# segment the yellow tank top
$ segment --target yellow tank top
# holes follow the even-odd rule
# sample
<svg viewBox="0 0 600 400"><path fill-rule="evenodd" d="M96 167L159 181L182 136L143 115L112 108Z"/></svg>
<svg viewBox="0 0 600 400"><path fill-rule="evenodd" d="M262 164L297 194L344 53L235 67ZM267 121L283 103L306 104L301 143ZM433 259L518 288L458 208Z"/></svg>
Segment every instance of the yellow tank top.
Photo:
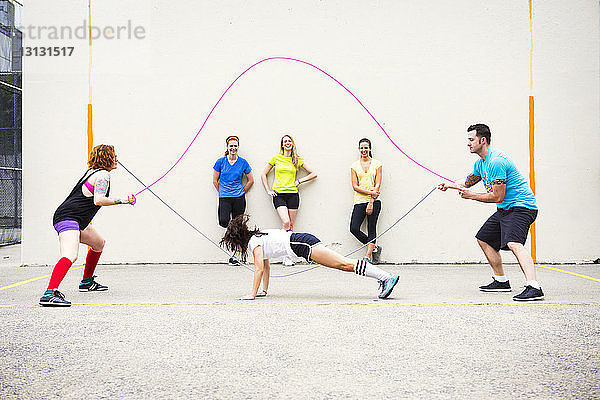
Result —
<svg viewBox="0 0 600 400"><path fill-rule="evenodd" d="M355 171L358 179L358 184L361 189L371 191L375 189L375 181L377 169L383 165L379 160L371 159L370 168L366 171L361 167L360 159L351 164L351 169ZM354 204L368 203L370 196L354 191Z"/></svg>

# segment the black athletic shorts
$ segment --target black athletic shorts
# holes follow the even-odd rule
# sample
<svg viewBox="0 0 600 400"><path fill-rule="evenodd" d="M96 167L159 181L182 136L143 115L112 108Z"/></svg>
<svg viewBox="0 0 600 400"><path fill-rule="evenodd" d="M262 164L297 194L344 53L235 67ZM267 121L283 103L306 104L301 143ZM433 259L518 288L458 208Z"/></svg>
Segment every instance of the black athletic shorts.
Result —
<svg viewBox="0 0 600 400"><path fill-rule="evenodd" d="M537 216L538 210L529 209L524 207L514 207L509 209L499 209L485 222L476 235L476 238L488 244L496 250L510 250L507 246L507 242L515 242L525 244L528 234L529 227L535 220Z"/></svg>
<svg viewBox="0 0 600 400"><path fill-rule="evenodd" d="M313 235L309 233L292 233L290 237L290 242L291 248L296 255L304 258L309 262L311 261L310 257L311 253L311 248L315 245L321 242L318 238Z"/></svg>
<svg viewBox="0 0 600 400"><path fill-rule="evenodd" d="M278 207L285 206L289 209L298 209L300 201L298 193L278 193L273 199L273 203L276 210Z"/></svg>

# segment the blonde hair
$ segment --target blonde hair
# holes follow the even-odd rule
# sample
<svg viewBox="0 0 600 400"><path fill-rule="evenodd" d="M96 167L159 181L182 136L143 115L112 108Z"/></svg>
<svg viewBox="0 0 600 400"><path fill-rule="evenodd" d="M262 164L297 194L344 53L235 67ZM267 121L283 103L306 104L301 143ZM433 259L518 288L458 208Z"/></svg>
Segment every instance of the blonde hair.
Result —
<svg viewBox="0 0 600 400"><path fill-rule="evenodd" d="M289 134L285 134L281 139L280 144L280 154L284 156L285 150L284 152L283 140L286 136L287 137L291 140L292 144L292 148L291 153L292 163L297 170L298 168L298 156L295 143L293 139Z"/></svg>
<svg viewBox="0 0 600 400"><path fill-rule="evenodd" d="M100 144L93 148L89 155L88 162L88 168L93 169L99 169L110 170L114 165L115 155L114 146L110 145Z"/></svg>

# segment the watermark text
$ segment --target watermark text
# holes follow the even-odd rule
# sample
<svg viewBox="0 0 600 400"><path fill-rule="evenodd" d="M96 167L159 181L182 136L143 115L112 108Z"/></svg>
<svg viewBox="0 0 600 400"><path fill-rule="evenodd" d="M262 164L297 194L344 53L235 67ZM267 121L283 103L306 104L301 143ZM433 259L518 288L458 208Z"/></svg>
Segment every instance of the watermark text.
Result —
<svg viewBox="0 0 600 400"><path fill-rule="evenodd" d="M91 37L92 40L104 39L109 40L142 40L146 38L146 30L143 26L135 25L129 19L126 24L111 26L89 26L86 20L83 20L82 24L75 27L69 26L37 26L31 25L20 27L24 39L33 40L72 40L74 39L87 40Z"/></svg>

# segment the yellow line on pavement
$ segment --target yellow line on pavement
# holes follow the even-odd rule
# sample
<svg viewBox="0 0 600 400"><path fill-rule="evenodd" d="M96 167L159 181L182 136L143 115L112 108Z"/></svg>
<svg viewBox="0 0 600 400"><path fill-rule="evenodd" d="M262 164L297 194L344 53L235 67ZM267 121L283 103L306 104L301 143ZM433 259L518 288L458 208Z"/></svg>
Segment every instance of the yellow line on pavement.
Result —
<svg viewBox="0 0 600 400"><path fill-rule="evenodd" d="M573 272L551 267L538 264L535 264L536 266L564 273L572 275L586 279L598 282L600 282L600 279L591 277L586 275L580 274Z"/></svg>
<svg viewBox="0 0 600 400"><path fill-rule="evenodd" d="M50 277L51 275L52 274L48 274L43 276L42 276L15 283L7 286L0 287L0 291L8 289L15 287L32 282L46 278ZM82 266L69 268L69 272L70 271L78 269L85 267L84 266L83 264Z"/></svg>
<svg viewBox="0 0 600 400"><path fill-rule="evenodd" d="M542 301L530 302L514 302L510 303L490 302L456 303L414 303L398 302L387 300L389 301L355 302L251 302L246 301L232 302L176 302L154 303L87 303L73 304L72 306L78 307L85 306L238 306L242 305L255 306L340 306L521 306L525 304L535 305L558 306L591 305L600 305L600 302L546 302ZM36 304L11 304L7 305L0 305L0 308L21 307L41 307Z"/></svg>
<svg viewBox="0 0 600 400"><path fill-rule="evenodd" d="M577 273L543 265L535 263L535 265L539 267L564 273L590 280L600 283L600 279ZM15 283L7 286L0 287L0 291L8 289L32 282L50 277L51 273L46 275ZM439 303L442 304L464 305L479 304L485 305L498 304L500 305L509 304L513 303ZM182 303L185 304L201 305L224 304L238 304L236 303ZM364 304L362 303L314 303L315 305L328 304ZM139 305L155 304L160 305L179 304L177 303L143 303ZM275 304L286 304L291 305L295 304L310 305L313 303L272 303ZM69 271L84 268L84 265L77 267L72 267ZM422 305L421 303L417 304L407 303L404 305ZM433 304L435 303L422 303L424 304ZM127 305L135 305L133 304L127 303ZM114 304L105 304L109 306ZM264 304L271 304L269 303L261 303Z"/></svg>

